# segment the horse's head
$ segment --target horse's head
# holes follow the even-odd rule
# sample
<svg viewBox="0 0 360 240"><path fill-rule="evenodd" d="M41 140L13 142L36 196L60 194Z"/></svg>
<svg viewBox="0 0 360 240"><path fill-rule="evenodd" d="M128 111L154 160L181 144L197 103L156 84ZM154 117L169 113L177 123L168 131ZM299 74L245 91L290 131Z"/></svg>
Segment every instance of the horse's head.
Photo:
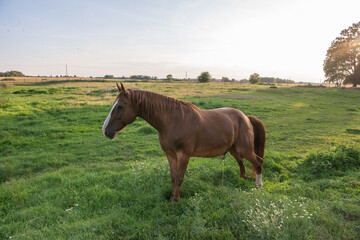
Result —
<svg viewBox="0 0 360 240"><path fill-rule="evenodd" d="M113 139L117 133L127 125L131 123L136 119L137 113L135 110L131 101L130 94L131 94L121 83L121 88L117 83L117 86L119 93L114 103L112 108L103 125L102 130L104 136L110 138L108 139Z"/></svg>

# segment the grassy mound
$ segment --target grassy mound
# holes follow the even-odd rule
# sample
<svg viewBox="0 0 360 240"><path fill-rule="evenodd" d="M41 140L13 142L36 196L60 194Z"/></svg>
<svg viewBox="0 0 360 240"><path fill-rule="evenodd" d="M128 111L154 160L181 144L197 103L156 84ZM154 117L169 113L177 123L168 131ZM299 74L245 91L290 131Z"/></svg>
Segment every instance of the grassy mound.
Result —
<svg viewBox="0 0 360 240"><path fill-rule="evenodd" d="M329 178L333 176L342 176L349 170L354 170L360 168L360 151L351 147L342 146L338 146L333 150L329 150L321 151L317 153L312 153L306 157L304 161L300 167L300 171L301 171L304 179L308 180L312 179Z"/></svg>

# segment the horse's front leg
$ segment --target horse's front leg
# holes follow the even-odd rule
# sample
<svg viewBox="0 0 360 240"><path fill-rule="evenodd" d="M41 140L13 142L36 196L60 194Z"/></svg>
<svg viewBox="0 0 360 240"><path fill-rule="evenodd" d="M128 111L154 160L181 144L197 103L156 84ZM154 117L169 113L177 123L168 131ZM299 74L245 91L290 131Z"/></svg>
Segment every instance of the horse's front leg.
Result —
<svg viewBox="0 0 360 240"><path fill-rule="evenodd" d="M172 193L171 202L178 201L180 200L181 187L187 167L189 160L189 156L180 152L176 154L175 164L173 161L174 159L170 157L169 163L170 163L171 172L173 185L172 186Z"/></svg>
<svg viewBox="0 0 360 240"><path fill-rule="evenodd" d="M177 160L176 156L172 156L172 155L167 153L167 157L170 167L171 174L172 186L172 195L170 200L173 201L173 200L175 193L175 184L176 174L177 164Z"/></svg>

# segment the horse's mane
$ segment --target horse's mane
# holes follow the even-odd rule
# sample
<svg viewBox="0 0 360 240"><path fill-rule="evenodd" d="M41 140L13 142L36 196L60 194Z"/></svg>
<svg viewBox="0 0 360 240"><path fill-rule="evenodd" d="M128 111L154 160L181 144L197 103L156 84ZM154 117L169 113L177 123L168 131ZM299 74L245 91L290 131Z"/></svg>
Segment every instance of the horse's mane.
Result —
<svg viewBox="0 0 360 240"><path fill-rule="evenodd" d="M170 97L160 94L148 91L140 90L128 89L130 92L131 100L134 106L138 106L139 110L141 110L141 114L145 116L150 116L154 112L168 113L170 111L175 110L180 111L182 116L184 116L184 113L191 113L189 112L197 113L199 112L199 108L191 103L181 100Z"/></svg>

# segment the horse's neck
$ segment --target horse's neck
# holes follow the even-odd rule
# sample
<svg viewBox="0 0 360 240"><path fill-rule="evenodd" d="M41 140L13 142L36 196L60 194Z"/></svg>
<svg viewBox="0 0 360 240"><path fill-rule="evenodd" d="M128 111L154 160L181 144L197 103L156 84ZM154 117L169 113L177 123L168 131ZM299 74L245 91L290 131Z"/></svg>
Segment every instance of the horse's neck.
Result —
<svg viewBox="0 0 360 240"><path fill-rule="evenodd" d="M138 117L140 117L144 119L147 122L159 132L161 132L166 124L163 118L159 116L162 115L157 111L153 111L151 112L153 113L149 114L140 110L138 113Z"/></svg>
<svg viewBox="0 0 360 240"><path fill-rule="evenodd" d="M160 109L157 105L156 107L156 102L149 101L145 103L143 102L138 102L138 107L137 112L138 112L137 116L142 118L146 121L159 132L163 131L169 123L168 124L170 116L173 114L173 111L169 111L171 110L165 112L165 109Z"/></svg>

